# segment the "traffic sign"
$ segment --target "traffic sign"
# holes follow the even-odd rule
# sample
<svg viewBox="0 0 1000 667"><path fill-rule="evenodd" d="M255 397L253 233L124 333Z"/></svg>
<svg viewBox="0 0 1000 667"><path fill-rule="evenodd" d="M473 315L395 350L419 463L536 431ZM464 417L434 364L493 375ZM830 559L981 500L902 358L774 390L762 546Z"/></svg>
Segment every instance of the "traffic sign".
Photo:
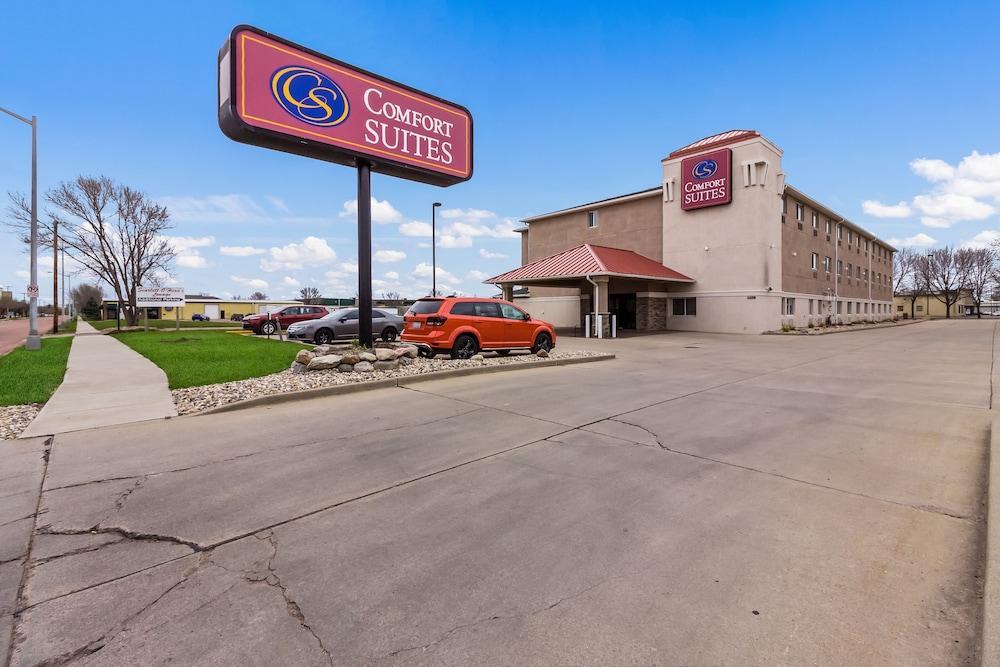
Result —
<svg viewBox="0 0 1000 667"><path fill-rule="evenodd" d="M36 285L28 285L26 291L28 298L39 298L39 287Z"/></svg>

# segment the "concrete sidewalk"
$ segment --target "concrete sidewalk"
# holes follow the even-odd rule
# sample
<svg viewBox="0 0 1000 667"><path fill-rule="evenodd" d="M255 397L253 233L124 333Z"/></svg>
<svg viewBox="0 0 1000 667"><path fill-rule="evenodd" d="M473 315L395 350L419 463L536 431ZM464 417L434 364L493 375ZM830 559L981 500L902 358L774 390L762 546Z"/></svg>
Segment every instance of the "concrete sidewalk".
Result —
<svg viewBox="0 0 1000 667"><path fill-rule="evenodd" d="M150 361L111 336L92 335L98 332L86 322L80 321L68 360L66 375L61 385L20 437L24 438L162 418L177 415L164 372Z"/></svg>

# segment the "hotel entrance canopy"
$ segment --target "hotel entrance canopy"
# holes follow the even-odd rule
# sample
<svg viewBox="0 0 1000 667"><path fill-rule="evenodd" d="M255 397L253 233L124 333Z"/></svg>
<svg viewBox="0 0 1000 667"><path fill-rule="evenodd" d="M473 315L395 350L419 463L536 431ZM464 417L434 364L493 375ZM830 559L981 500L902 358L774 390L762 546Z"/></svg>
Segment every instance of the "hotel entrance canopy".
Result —
<svg viewBox="0 0 1000 667"><path fill-rule="evenodd" d="M643 281L693 283L694 279L632 251L589 244L582 244L485 280L484 283L499 285L558 285L603 276Z"/></svg>

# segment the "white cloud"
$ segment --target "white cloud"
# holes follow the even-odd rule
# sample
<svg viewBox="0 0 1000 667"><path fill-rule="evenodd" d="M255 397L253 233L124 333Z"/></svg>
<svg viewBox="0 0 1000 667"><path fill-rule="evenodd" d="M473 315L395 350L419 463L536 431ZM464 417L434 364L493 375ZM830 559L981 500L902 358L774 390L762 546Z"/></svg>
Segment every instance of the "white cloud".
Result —
<svg viewBox="0 0 1000 667"><path fill-rule="evenodd" d="M451 273L439 266L434 270L430 263L422 262L417 265L412 273L413 276L419 278L429 278L435 273L438 282L450 286L454 286L460 284L461 280Z"/></svg>
<svg viewBox="0 0 1000 667"><path fill-rule="evenodd" d="M267 250L250 246L221 246L219 250L222 255L237 257L244 257L265 254Z"/></svg>
<svg viewBox="0 0 1000 667"><path fill-rule="evenodd" d="M957 194L950 192L942 192L915 196L913 202L915 207L927 216L944 219L954 222L968 220L981 220L989 217L995 213L996 209L991 205L981 202L970 196Z"/></svg>
<svg viewBox="0 0 1000 667"><path fill-rule="evenodd" d="M402 214L392 206L388 200L379 200L372 196L371 201L371 217L373 222L377 224L387 224L401 222L403 218ZM350 217L356 219L358 210L358 201L355 199L344 202L340 217Z"/></svg>
<svg viewBox="0 0 1000 667"><path fill-rule="evenodd" d="M15 274L19 277L26 280L30 280L30 271L21 269L15 271ZM34 217L31 219L35 219Z"/></svg>
<svg viewBox="0 0 1000 667"><path fill-rule="evenodd" d="M358 264L355 262L344 262L340 264L340 268L343 272L348 273L352 273L356 274L358 271Z"/></svg>
<svg viewBox="0 0 1000 667"><path fill-rule="evenodd" d="M271 205L278 210L284 213L290 213L289 209L283 200L277 197L273 196L265 197Z"/></svg>
<svg viewBox="0 0 1000 667"><path fill-rule="evenodd" d="M950 179L954 176L955 168L943 160L935 159L919 158L910 162L911 170L915 173L932 182L945 181Z"/></svg>
<svg viewBox="0 0 1000 667"><path fill-rule="evenodd" d="M389 271L391 272L386 272L384 276L387 280L394 281L398 280L399 279L399 275L398 273L394 271Z"/></svg>
<svg viewBox="0 0 1000 667"><path fill-rule="evenodd" d="M185 268L198 269L208 268L210 265L208 261L202 256L196 253L192 254L178 255L176 259L178 265Z"/></svg>
<svg viewBox="0 0 1000 667"><path fill-rule="evenodd" d="M977 234L971 239L964 242L960 245L961 248L976 249L986 248L996 243L1000 238L1000 230L983 230Z"/></svg>
<svg viewBox="0 0 1000 667"><path fill-rule="evenodd" d="M496 259L505 258L508 256L502 253L492 252L484 248L480 248L479 253L480 257L487 259Z"/></svg>
<svg viewBox="0 0 1000 667"><path fill-rule="evenodd" d="M491 211L480 209L443 209L440 214L443 219L459 219L464 220L479 221L496 218L496 214Z"/></svg>
<svg viewBox="0 0 1000 667"><path fill-rule="evenodd" d="M283 284L287 286L293 287L297 287L301 284L298 280L293 277L289 276L285 276L283 279Z"/></svg>
<svg viewBox="0 0 1000 667"><path fill-rule="evenodd" d="M230 279L235 282L256 289L266 289L270 284L265 280L252 278L248 278L231 275Z"/></svg>
<svg viewBox="0 0 1000 667"><path fill-rule="evenodd" d="M922 232L907 238L892 238L888 240L889 244L896 247L927 247L936 244L937 240Z"/></svg>
<svg viewBox="0 0 1000 667"><path fill-rule="evenodd" d="M400 224L399 230L402 235L412 237L432 237L432 227L429 223L414 221L413 221Z"/></svg>
<svg viewBox="0 0 1000 667"><path fill-rule="evenodd" d="M173 197L160 197L159 202L167 207L171 219L181 222L214 223L235 222L250 222L265 217L265 211L250 196L238 194L228 194L226 195L212 195L204 197L183 196Z"/></svg>
<svg viewBox="0 0 1000 667"><path fill-rule="evenodd" d="M924 226L932 228L945 229L949 228L953 224L951 220L927 216L921 217L921 222Z"/></svg>
<svg viewBox="0 0 1000 667"><path fill-rule="evenodd" d="M910 206L905 202L901 201L896 204L884 204L875 200L866 200L862 202L862 208L865 213L874 217L883 218L904 218L909 217L912 213Z"/></svg>
<svg viewBox="0 0 1000 667"><path fill-rule="evenodd" d="M458 235L448 232L444 232L437 235L436 242L438 247L445 248L464 248L471 247L473 243L472 237Z"/></svg>
<svg viewBox="0 0 1000 667"><path fill-rule="evenodd" d="M272 247L269 251L269 258L262 259L260 263L261 269L268 272L283 270L295 270L310 266L329 264L336 260L336 253L325 240L314 236L308 236L300 243L293 243L280 247Z"/></svg>
<svg viewBox="0 0 1000 667"><path fill-rule="evenodd" d="M374 253L373 258L375 262L384 263L391 263L404 260L407 256L405 252L396 250L379 250Z"/></svg>
<svg viewBox="0 0 1000 667"><path fill-rule="evenodd" d="M481 282L486 279L490 277L490 274L477 270L470 270L467 275L467 278Z"/></svg>

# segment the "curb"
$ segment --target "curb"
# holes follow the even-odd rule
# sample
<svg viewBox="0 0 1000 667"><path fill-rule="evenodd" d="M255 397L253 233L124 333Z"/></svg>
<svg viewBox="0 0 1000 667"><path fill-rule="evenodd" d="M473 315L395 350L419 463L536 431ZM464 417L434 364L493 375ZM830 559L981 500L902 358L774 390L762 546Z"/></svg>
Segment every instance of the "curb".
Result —
<svg viewBox="0 0 1000 667"><path fill-rule="evenodd" d="M1000 451L1000 414L992 418L990 436L987 493L986 528L986 551L983 595L982 639L980 665L1000 665L1000 492Z"/></svg>
<svg viewBox="0 0 1000 667"><path fill-rule="evenodd" d="M249 408L315 398L386 388L403 387L424 382L461 377L540 368L581 364L614 359L616 354L605 354L563 359L550 359L542 361L490 366L459 368L422 374L377 380L348 383L258 397L235 402L182 416L184 417L224 413Z"/></svg>
<svg viewBox="0 0 1000 667"><path fill-rule="evenodd" d="M906 321L889 324L878 325L856 326L847 327L830 331L823 331L815 333L805 333L777 331L765 331L762 335L789 336L796 336L803 337L829 335L871 330L891 328L916 324L923 322L930 321L926 318L921 319L913 319Z"/></svg>

